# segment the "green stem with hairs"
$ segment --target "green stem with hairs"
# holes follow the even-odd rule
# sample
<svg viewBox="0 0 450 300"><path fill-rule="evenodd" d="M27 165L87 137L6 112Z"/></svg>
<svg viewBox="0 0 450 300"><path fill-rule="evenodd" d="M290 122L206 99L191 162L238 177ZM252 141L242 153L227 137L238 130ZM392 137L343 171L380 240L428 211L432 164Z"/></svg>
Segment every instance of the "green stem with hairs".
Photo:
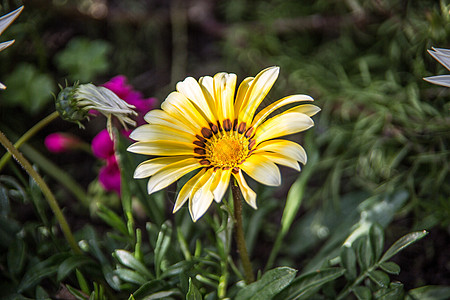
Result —
<svg viewBox="0 0 450 300"><path fill-rule="evenodd" d="M239 254L241 259L244 270L245 280L247 284L249 284L255 281L253 270L248 254L245 241L243 228L242 217L242 203L241 194L237 183L235 179L233 178L231 186L232 186L232 191L234 207L234 215L236 227L235 233L235 237Z"/></svg>
<svg viewBox="0 0 450 300"><path fill-rule="evenodd" d="M28 161L7 138L0 130L0 142L21 166L35 181L41 190L45 197L55 216L58 221L62 231L67 241L74 252L78 254L82 253L76 242L74 237L66 220L53 194L46 183L38 173L34 170L32 166Z"/></svg>
<svg viewBox="0 0 450 300"><path fill-rule="evenodd" d="M18 149L27 141L39 131L47 125L52 121L59 117L59 112L55 111L37 123L24 134L19 138L19 139L14 145L15 148ZM0 171L2 170L5 165L9 160L11 157L11 153L7 151L0 160Z"/></svg>

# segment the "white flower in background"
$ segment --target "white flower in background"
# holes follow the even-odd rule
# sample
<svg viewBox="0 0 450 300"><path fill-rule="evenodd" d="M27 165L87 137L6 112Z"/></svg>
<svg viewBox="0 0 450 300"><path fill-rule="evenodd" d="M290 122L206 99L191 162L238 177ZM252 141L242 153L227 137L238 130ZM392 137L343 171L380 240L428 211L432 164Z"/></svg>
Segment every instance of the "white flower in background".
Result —
<svg viewBox="0 0 450 300"><path fill-rule="evenodd" d="M0 18L0 36L8 26L16 19L23 9L23 6L14 11L1 17ZM0 43L0 51L4 50L5 49L14 43L14 39L9 41ZM0 89L5 89L6 87L0 81Z"/></svg>
<svg viewBox="0 0 450 300"><path fill-rule="evenodd" d="M432 50L428 50L429 54L450 71L450 51L449 49L437 48L432 47ZM424 78L424 81L425 80L431 83L447 87L450 87L450 75L440 75L438 76L433 76Z"/></svg>
<svg viewBox="0 0 450 300"><path fill-rule="evenodd" d="M137 114L134 110L135 106L129 104L120 98L112 91L104 87L98 87L92 84L87 84L77 85L77 84L72 87L66 87L59 93L56 99L56 109L64 120L75 122L81 126L80 121L89 117L90 111L93 110L100 112L107 117L107 129L109 134L113 139L112 130L112 116L116 117L123 126L127 128L126 124L136 126L136 122L128 116L137 115Z"/></svg>

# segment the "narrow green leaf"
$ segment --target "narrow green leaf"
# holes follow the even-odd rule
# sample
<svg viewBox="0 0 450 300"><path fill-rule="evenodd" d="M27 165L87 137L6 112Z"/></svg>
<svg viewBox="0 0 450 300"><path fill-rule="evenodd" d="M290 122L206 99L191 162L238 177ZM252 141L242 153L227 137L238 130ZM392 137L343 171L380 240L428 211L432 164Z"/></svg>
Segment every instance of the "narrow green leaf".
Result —
<svg viewBox="0 0 450 300"><path fill-rule="evenodd" d="M391 283L388 288L383 288L375 292L374 295L375 299L380 300L402 300L404 299L404 295L403 284L399 283Z"/></svg>
<svg viewBox="0 0 450 300"><path fill-rule="evenodd" d="M74 296L77 300L86 300L87 296L88 295L79 290L74 288L69 285L65 285L70 294Z"/></svg>
<svg viewBox="0 0 450 300"><path fill-rule="evenodd" d="M89 285L88 285L86 280L82 273L77 269L76 270L76 274L77 280L81 290L86 294L90 294L90 290Z"/></svg>
<svg viewBox="0 0 450 300"><path fill-rule="evenodd" d="M38 285L36 288L35 299L38 300L51 300L51 299L48 294L42 286Z"/></svg>
<svg viewBox="0 0 450 300"><path fill-rule="evenodd" d="M128 269L118 269L114 270L114 274L115 274L124 281L141 285L147 282L147 280L142 276L138 273L132 270Z"/></svg>
<svg viewBox="0 0 450 300"><path fill-rule="evenodd" d="M16 275L20 273L22 271L26 257L26 245L23 240L24 239L18 238L13 241L8 250L7 259L8 269L11 274Z"/></svg>
<svg viewBox="0 0 450 300"><path fill-rule="evenodd" d="M438 286L428 285L430 286L425 286L413 289L409 291L408 296L408 300L446 300L450 294L450 286Z"/></svg>
<svg viewBox="0 0 450 300"><path fill-rule="evenodd" d="M385 253L382 257L380 261L380 262L384 262L388 260L396 254L408 246L426 236L428 232L424 230L422 231L410 233L404 236L395 242Z"/></svg>
<svg viewBox="0 0 450 300"><path fill-rule="evenodd" d="M375 223L371 227L369 231L369 237L373 251L375 261L376 261L380 258L383 251L384 243L384 233L383 228L379 225Z"/></svg>
<svg viewBox="0 0 450 300"><path fill-rule="evenodd" d="M311 294L307 292L312 288L318 288L326 283L331 281L342 276L345 272L345 268L327 268L329 269L324 269L305 274L295 279L284 289L278 294L277 294L275 299L281 299L285 300L296 299L304 299Z"/></svg>
<svg viewBox="0 0 450 300"><path fill-rule="evenodd" d="M104 205L100 204L98 206L99 210L97 211L97 215L102 219L109 225L117 230L126 236L128 236L128 230L126 225L122 218L120 217L113 211Z"/></svg>
<svg viewBox="0 0 450 300"><path fill-rule="evenodd" d="M153 280L144 284L138 289L133 293L135 300L141 300L146 299L146 297L167 288L167 284L165 281L161 280Z"/></svg>
<svg viewBox="0 0 450 300"><path fill-rule="evenodd" d="M189 289L187 294L186 295L186 300L201 300L203 299L201 294L197 287L196 287L194 283L193 283L191 278L189 278Z"/></svg>
<svg viewBox="0 0 450 300"><path fill-rule="evenodd" d="M364 286L359 286L352 289L353 293L354 293L358 300L371 300L372 298L372 294L369 288Z"/></svg>
<svg viewBox="0 0 450 300"><path fill-rule="evenodd" d="M379 270L374 270L376 271L372 271L368 272L368 277L373 281L380 286L380 287L385 288L389 286L390 279L388 275L384 272Z"/></svg>
<svg viewBox="0 0 450 300"><path fill-rule="evenodd" d="M161 229L158 235L158 236L155 248L155 269L156 275L159 279L159 277L161 273L161 264L166 253L170 245L171 240L172 228L169 222L165 222L161 227Z"/></svg>
<svg viewBox="0 0 450 300"><path fill-rule="evenodd" d="M69 257L59 265L57 273L57 280L60 281L63 279L75 269L82 265L86 264L91 263L93 262L92 258L89 257L85 255L74 255Z"/></svg>
<svg viewBox="0 0 450 300"><path fill-rule="evenodd" d="M129 252L125 250L115 250L114 255L115 258L122 264L136 271L141 275L146 278L149 279L153 278L153 276L148 269Z"/></svg>
<svg viewBox="0 0 450 300"><path fill-rule="evenodd" d="M400 272L401 271L400 266L393 262L384 262L380 264L380 268L384 270L386 272L392 274L398 275Z"/></svg>
<svg viewBox="0 0 450 300"><path fill-rule="evenodd" d="M362 271L366 270L371 266L372 266L374 262L374 258L370 240L368 236L363 236L363 237L359 239L357 245L356 244L357 252L357 256L358 262Z"/></svg>
<svg viewBox="0 0 450 300"><path fill-rule="evenodd" d="M350 280L351 280L355 279L357 275L356 256L356 255L352 247L348 247L344 245L344 246L341 247L340 260L341 258L341 265L346 269L346 273L345 276Z"/></svg>
<svg viewBox="0 0 450 300"><path fill-rule="evenodd" d="M280 267L267 271L261 278L261 279L241 289L238 293L235 299L238 300L249 300L270 299L279 292L291 282L294 278L297 270L291 268L285 267Z"/></svg>

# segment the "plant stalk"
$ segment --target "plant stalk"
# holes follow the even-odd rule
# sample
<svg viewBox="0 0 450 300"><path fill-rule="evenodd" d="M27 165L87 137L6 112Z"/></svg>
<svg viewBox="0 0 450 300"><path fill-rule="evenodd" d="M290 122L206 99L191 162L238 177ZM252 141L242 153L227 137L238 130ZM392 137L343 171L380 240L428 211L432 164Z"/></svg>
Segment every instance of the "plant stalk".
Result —
<svg viewBox="0 0 450 300"><path fill-rule="evenodd" d="M6 149L29 175L33 178L41 190L45 197L54 214L60 225L62 231L67 241L74 252L78 254L82 254L82 253L76 242L74 237L66 220L53 194L46 183L38 173L34 170L32 166L28 161L14 146L0 130L0 142Z"/></svg>
<svg viewBox="0 0 450 300"><path fill-rule="evenodd" d="M37 123L24 134L20 137L14 145L15 148L18 149L27 141L39 131L46 126L52 121L59 117L59 112L55 111ZM0 160L0 171L2 170L5 165L9 160L11 157L11 153L7 151Z"/></svg>
<svg viewBox="0 0 450 300"><path fill-rule="evenodd" d="M235 233L235 237L238 249L239 254L241 259L244 270L245 280L247 284L249 284L255 281L253 270L248 254L245 241L243 228L242 217L242 203L241 194L238 186L235 179L233 178L231 186L232 186L232 191L234 207L234 215L236 227Z"/></svg>

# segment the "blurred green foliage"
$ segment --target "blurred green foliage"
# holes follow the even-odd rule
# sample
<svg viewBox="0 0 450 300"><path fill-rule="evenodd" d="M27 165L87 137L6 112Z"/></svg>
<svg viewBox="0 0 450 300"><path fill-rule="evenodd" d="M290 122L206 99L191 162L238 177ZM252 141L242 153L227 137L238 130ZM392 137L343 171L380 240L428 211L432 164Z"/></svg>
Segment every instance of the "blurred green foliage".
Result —
<svg viewBox="0 0 450 300"><path fill-rule="evenodd" d="M16 43L0 54L1 79L9 89L0 93L0 129L12 137L18 137L40 117L54 109L49 101L57 83L64 85L65 80L101 83L118 74L125 74L138 90L164 99L184 77L210 75L220 71L235 72L241 80L270 65L279 65L282 73L264 104L290 94L303 93L313 96L322 110L316 117L314 130L301 137L310 159L300 175L283 169L283 186L276 189L253 185L258 194L258 210L244 208L246 236L249 251L258 273L258 281L245 287L232 240L233 223L229 215L229 201L216 205L197 223L193 224L185 207L175 215L170 214L176 193L175 187L148 197L145 182L132 179L134 169L140 159L124 151L130 141L122 141L117 148L122 169L122 207L117 206L117 197L98 189L92 160L79 154L52 155L66 173L88 190L89 209L57 181L65 177L55 175L41 157L48 154L41 143L46 133L72 127L56 123L34 139L25 154L45 176L64 208L84 254L74 255L63 241L57 224L36 185L12 161L0 180L0 289L6 298L147 299L253 299L308 299L446 299L449 293L448 268L450 209L449 90L423 81L423 77L449 73L425 52L432 47L450 48L450 5L446 0L306 1L289 0L171 1L144 1L57 0L28 2L22 16L0 36L2 40L16 39ZM22 1L0 1L0 15L19 6ZM82 135L88 141L97 133L99 125L93 120ZM416 241L415 245L393 256Z"/></svg>

